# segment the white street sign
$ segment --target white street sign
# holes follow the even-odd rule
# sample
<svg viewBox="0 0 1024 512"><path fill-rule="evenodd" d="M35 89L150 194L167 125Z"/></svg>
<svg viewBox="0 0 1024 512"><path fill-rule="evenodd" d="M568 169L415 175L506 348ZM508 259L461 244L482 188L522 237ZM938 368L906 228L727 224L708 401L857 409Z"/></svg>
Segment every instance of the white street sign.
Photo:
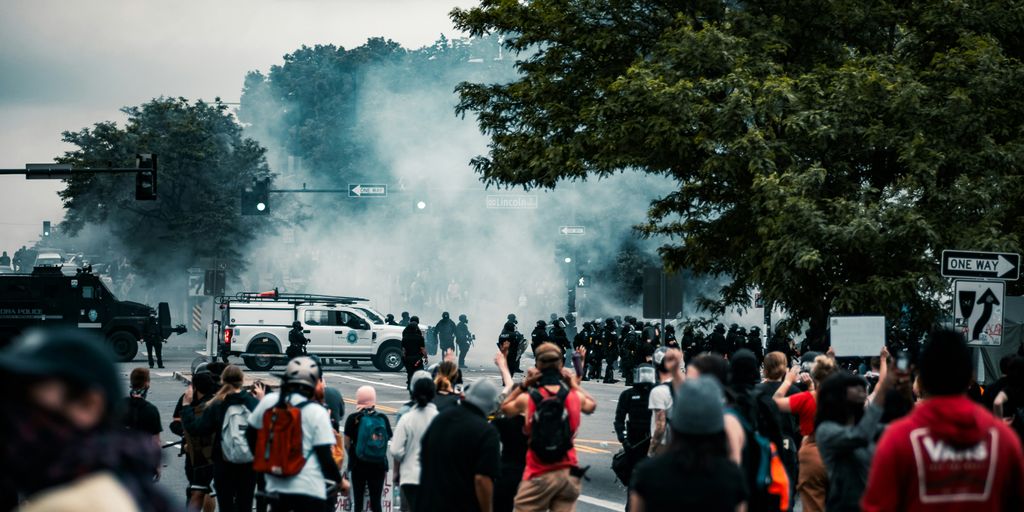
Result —
<svg viewBox="0 0 1024 512"><path fill-rule="evenodd" d="M955 282L954 305L954 327L964 335L971 345L997 346L1001 344L1003 325L1003 305L1005 298L1005 286L1004 282L988 281L973 281L959 280Z"/></svg>
<svg viewBox="0 0 1024 512"><path fill-rule="evenodd" d="M538 209L538 197L533 195L501 194L503 195L486 195L486 208L491 209Z"/></svg>
<svg viewBox="0 0 1024 512"><path fill-rule="evenodd" d="M563 235L585 235L585 226L560 226L559 233Z"/></svg>

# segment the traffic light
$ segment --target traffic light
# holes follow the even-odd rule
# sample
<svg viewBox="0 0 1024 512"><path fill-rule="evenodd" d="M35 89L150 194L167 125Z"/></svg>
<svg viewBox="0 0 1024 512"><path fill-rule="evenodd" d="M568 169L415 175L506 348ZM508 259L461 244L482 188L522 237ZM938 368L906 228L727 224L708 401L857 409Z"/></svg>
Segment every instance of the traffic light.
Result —
<svg viewBox="0 0 1024 512"><path fill-rule="evenodd" d="M243 215L267 215L270 213L269 192L270 178L262 180L255 180L251 188L246 188L242 190L241 197L241 209Z"/></svg>
<svg viewBox="0 0 1024 512"><path fill-rule="evenodd" d="M43 227L42 236L45 238L49 238L51 235L51 222L49 221L43 221Z"/></svg>
<svg viewBox="0 0 1024 512"><path fill-rule="evenodd" d="M208 296L220 296L224 294L226 286L226 273L224 270L214 269L206 269L204 277L204 288L203 295Z"/></svg>
<svg viewBox="0 0 1024 512"><path fill-rule="evenodd" d="M157 155L153 154L136 154L136 168L143 169L136 173L136 189L135 194L136 200L157 200Z"/></svg>

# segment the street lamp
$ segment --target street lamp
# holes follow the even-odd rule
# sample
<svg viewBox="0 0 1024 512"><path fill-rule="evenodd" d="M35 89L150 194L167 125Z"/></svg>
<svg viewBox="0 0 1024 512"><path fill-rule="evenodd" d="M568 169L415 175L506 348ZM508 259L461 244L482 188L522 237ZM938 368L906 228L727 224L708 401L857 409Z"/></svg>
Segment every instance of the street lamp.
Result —
<svg viewBox="0 0 1024 512"><path fill-rule="evenodd" d="M417 209L422 210L426 208L426 202L422 201L418 201L416 205Z"/></svg>
<svg viewBox="0 0 1024 512"><path fill-rule="evenodd" d="M567 257L564 258L564 262L567 264L572 263L572 258L567 256Z"/></svg>

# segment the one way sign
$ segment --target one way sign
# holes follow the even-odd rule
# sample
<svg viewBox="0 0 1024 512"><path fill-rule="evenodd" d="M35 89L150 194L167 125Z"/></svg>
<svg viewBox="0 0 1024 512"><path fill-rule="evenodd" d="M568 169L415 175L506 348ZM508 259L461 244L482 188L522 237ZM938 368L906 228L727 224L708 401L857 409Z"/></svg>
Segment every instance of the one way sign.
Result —
<svg viewBox="0 0 1024 512"><path fill-rule="evenodd" d="M947 277L963 278L961 277L1006 280L1013 281L1019 279L1020 269L1020 254L1004 253L944 250L942 254L942 276Z"/></svg>

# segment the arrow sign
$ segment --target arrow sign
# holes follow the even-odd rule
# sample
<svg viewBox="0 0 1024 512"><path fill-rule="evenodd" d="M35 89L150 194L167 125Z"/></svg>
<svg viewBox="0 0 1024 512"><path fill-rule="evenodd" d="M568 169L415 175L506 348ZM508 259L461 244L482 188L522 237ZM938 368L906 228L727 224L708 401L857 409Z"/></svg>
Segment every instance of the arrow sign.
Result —
<svg viewBox="0 0 1024 512"><path fill-rule="evenodd" d="M1009 280L1013 281L1019 279L1020 271L1020 255L1013 253L1004 253L944 250L942 254L942 276L947 277L967 277L989 279Z"/></svg>
<svg viewBox="0 0 1024 512"><path fill-rule="evenodd" d="M992 346L1001 344L1004 319L1003 305L1004 301L1005 283L996 281L975 281L959 280L955 282L954 305L954 327L968 339L970 345L979 345Z"/></svg>
<svg viewBox="0 0 1024 512"><path fill-rule="evenodd" d="M349 197L363 198L368 197L387 197L387 185L383 184L348 184L348 193Z"/></svg>
<svg viewBox="0 0 1024 512"><path fill-rule="evenodd" d="M560 226L559 233L563 235L585 235L585 226Z"/></svg>

